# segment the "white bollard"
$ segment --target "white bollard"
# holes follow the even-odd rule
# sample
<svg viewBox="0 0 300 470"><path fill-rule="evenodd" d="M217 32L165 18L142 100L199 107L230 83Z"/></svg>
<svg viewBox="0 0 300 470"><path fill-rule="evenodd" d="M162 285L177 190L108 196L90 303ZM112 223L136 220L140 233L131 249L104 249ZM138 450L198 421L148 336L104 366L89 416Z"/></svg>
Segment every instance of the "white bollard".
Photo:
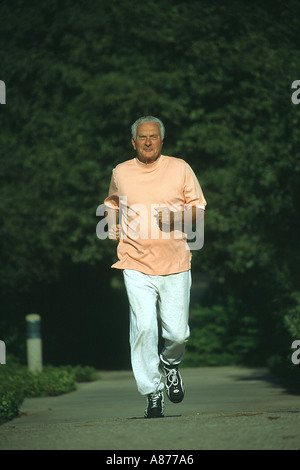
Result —
<svg viewBox="0 0 300 470"><path fill-rule="evenodd" d="M42 346L40 326L40 316L36 314L30 314L26 316L27 332L27 363L29 371L35 371L42 372Z"/></svg>

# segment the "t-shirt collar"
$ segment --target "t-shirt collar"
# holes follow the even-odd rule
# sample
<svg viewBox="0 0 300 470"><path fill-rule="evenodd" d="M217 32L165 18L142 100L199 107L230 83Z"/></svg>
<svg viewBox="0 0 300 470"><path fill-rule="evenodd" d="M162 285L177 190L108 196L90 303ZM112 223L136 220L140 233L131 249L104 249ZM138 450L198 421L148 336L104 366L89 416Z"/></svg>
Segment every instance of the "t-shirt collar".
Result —
<svg viewBox="0 0 300 470"><path fill-rule="evenodd" d="M151 170L157 167L157 166L160 162L162 155L160 155L154 162L150 163L144 163L139 160L138 157L135 157L136 164L142 168L146 170Z"/></svg>

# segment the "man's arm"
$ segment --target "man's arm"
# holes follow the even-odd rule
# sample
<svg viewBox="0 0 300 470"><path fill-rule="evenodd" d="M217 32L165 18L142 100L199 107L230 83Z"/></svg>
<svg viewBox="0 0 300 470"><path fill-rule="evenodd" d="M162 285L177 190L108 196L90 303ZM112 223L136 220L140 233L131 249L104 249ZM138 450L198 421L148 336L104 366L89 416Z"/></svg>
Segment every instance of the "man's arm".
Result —
<svg viewBox="0 0 300 470"><path fill-rule="evenodd" d="M169 210L167 207L157 208L158 214L158 222L161 229L163 226L170 227L170 231L177 229L183 232L191 229L193 224L203 219L205 214L205 210L199 207L193 206L192 208L187 210L174 212Z"/></svg>

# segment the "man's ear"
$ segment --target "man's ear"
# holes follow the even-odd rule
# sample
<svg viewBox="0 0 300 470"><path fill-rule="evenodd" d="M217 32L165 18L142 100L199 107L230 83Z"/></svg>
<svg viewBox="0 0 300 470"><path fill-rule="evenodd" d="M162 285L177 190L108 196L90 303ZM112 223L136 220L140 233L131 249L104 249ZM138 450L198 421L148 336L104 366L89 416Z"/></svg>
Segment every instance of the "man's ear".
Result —
<svg viewBox="0 0 300 470"><path fill-rule="evenodd" d="M131 140L134 150L136 150L136 147L134 139L132 137L132 140Z"/></svg>

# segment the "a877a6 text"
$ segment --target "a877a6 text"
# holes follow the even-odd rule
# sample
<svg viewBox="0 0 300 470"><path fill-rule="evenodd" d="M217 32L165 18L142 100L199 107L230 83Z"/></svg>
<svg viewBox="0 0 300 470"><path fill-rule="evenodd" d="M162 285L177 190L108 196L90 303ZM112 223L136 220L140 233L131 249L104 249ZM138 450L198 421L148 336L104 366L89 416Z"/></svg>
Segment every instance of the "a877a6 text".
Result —
<svg viewBox="0 0 300 470"><path fill-rule="evenodd" d="M157 454L147 455L147 459L145 456L122 456L114 454L106 458L106 465L132 465L135 469L139 464L146 463L149 465L176 465L180 464L185 465L191 465L195 462L192 454L187 455L185 454L165 454L159 453Z"/></svg>

